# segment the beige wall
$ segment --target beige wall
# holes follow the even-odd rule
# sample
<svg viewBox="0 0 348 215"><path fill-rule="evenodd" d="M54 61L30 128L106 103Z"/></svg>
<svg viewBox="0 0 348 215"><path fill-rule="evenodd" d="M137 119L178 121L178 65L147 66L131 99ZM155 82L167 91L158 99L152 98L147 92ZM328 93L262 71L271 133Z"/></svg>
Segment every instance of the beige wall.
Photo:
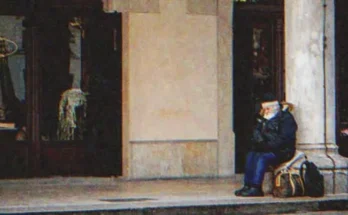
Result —
<svg viewBox="0 0 348 215"><path fill-rule="evenodd" d="M186 1L182 0L169 1L160 1L160 13L129 13L129 86L130 110L129 114L130 124L130 141L159 140L217 139L217 29L216 16L186 15Z"/></svg>
<svg viewBox="0 0 348 215"><path fill-rule="evenodd" d="M217 175L218 166L217 165L217 143L214 141L199 141L185 142L168 141L164 142L158 142L136 143L131 143L131 166L132 166L129 177L134 178L170 178L193 177L213 177Z"/></svg>
<svg viewBox="0 0 348 215"><path fill-rule="evenodd" d="M123 13L123 116L123 176L130 178L202 177L211 176L228 176L234 174L234 139L232 124L232 0L104 0L104 10L108 12L118 11Z"/></svg>

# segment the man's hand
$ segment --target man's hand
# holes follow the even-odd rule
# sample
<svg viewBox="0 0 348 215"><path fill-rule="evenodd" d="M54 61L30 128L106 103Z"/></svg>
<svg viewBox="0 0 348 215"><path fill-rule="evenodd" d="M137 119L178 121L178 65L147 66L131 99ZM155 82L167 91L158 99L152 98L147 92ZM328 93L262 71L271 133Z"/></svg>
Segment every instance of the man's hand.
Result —
<svg viewBox="0 0 348 215"><path fill-rule="evenodd" d="M254 129L253 133L253 137L252 137L255 143L260 143L264 141L264 139L261 133L258 129Z"/></svg>

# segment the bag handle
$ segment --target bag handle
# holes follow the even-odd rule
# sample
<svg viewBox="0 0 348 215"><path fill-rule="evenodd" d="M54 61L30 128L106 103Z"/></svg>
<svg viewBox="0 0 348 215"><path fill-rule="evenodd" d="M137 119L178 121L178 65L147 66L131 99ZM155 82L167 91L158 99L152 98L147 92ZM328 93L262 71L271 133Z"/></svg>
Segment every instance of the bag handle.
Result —
<svg viewBox="0 0 348 215"><path fill-rule="evenodd" d="M300 168L300 175L303 182L305 182L304 176L304 172L303 169L304 171L304 167L305 165L307 169L308 163L309 162L307 157L305 154L305 161L302 162Z"/></svg>
<svg viewBox="0 0 348 215"><path fill-rule="evenodd" d="M293 181L293 178L292 173L288 172L289 177L289 181L292 189L292 196L294 196L296 191L295 185Z"/></svg>
<svg viewBox="0 0 348 215"><path fill-rule="evenodd" d="M295 179L293 173L292 174L289 170L288 175L289 173L289 179L292 190L292 196L295 196L296 192L296 186L294 181ZM306 194L305 193L305 189L304 184L302 179L299 180L299 185L301 186L302 190L302 195Z"/></svg>

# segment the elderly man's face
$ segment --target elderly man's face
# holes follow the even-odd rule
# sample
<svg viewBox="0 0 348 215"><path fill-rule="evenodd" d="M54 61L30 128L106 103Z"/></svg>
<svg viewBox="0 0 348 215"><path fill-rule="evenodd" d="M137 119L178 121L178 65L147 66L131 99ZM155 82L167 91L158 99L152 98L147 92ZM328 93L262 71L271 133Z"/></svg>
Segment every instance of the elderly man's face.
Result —
<svg viewBox="0 0 348 215"><path fill-rule="evenodd" d="M279 105L278 101L273 101L269 102L265 102L261 104L263 113L264 117L265 116L273 115L279 111Z"/></svg>
<svg viewBox="0 0 348 215"><path fill-rule="evenodd" d="M264 110L264 114L266 115L270 113L272 109L270 108L272 107L267 107L263 108Z"/></svg>

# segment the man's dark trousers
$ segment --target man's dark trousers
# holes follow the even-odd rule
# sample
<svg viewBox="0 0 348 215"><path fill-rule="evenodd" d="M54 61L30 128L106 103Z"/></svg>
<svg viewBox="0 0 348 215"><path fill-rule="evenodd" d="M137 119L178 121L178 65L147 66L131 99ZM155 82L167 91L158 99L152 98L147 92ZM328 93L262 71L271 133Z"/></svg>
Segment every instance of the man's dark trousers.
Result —
<svg viewBox="0 0 348 215"><path fill-rule="evenodd" d="M264 177L265 173L267 170L269 166L277 165L278 164L278 160L274 153L270 152L260 152L250 151L247 155L245 168L244 183L245 185L258 187L262 186L262 184Z"/></svg>

